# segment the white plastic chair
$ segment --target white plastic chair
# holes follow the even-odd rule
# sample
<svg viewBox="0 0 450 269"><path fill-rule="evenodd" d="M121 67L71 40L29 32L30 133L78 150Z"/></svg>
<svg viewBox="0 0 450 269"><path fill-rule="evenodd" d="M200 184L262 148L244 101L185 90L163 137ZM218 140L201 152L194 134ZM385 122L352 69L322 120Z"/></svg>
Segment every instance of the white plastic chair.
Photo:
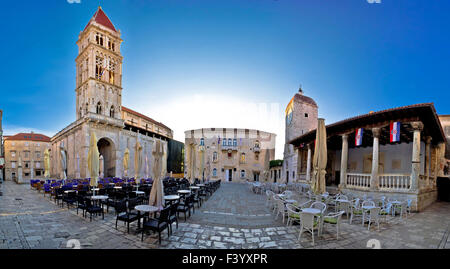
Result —
<svg viewBox="0 0 450 269"><path fill-rule="evenodd" d="M300 212L300 221L301 225L300 229L299 238L298 240L301 241L301 237L303 232L306 231L312 234L312 241L313 245L315 244L314 239L314 231L319 229L319 222L314 214L304 212Z"/></svg>
<svg viewBox="0 0 450 269"><path fill-rule="evenodd" d="M287 211L284 203L282 199L277 198L275 199L277 206L277 212L276 219L281 213L282 219L283 224L286 216Z"/></svg>
<svg viewBox="0 0 450 269"><path fill-rule="evenodd" d="M380 212L381 208L377 207L376 207L369 209L368 220L368 230L370 230L370 226L372 222L376 222L378 226L378 231L379 229L379 224Z"/></svg>
<svg viewBox="0 0 450 269"><path fill-rule="evenodd" d="M291 204L286 204L287 216L288 216L287 225L288 226L292 225L295 221L296 222L300 223L300 217L299 213L300 209Z"/></svg>
<svg viewBox="0 0 450 269"><path fill-rule="evenodd" d="M330 214L328 215L323 217L324 221L324 224L335 225L337 230L337 241L339 238L339 233L341 220L342 216L345 212L346 211L340 211L337 213Z"/></svg>

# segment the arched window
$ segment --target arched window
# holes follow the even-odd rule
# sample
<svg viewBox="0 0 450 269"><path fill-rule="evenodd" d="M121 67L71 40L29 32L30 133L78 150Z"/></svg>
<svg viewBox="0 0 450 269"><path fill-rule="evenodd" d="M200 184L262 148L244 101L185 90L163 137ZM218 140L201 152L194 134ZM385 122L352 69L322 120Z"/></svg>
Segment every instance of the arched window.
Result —
<svg viewBox="0 0 450 269"><path fill-rule="evenodd" d="M245 153L241 153L241 162L245 162Z"/></svg>
<svg viewBox="0 0 450 269"><path fill-rule="evenodd" d="M96 113L98 114L102 114L102 107L100 102L98 102L96 108Z"/></svg>
<svg viewBox="0 0 450 269"><path fill-rule="evenodd" d="M217 170L215 167L213 170L213 177L216 177L217 175Z"/></svg>
<svg viewBox="0 0 450 269"><path fill-rule="evenodd" d="M204 138L201 138L200 141L200 146L204 146Z"/></svg>
<svg viewBox="0 0 450 269"><path fill-rule="evenodd" d="M214 162L217 161L218 157L217 152L213 152L213 160Z"/></svg>
<svg viewBox="0 0 450 269"><path fill-rule="evenodd" d="M111 106L110 111L110 117L114 117L115 115L115 113L114 106Z"/></svg>
<svg viewBox="0 0 450 269"><path fill-rule="evenodd" d="M222 142L222 146L226 146L227 144L227 140L225 137Z"/></svg>
<svg viewBox="0 0 450 269"><path fill-rule="evenodd" d="M232 140L230 137L228 140L228 146L232 146Z"/></svg>
<svg viewBox="0 0 450 269"><path fill-rule="evenodd" d="M233 146L236 147L237 145L237 139L233 139Z"/></svg>
<svg viewBox="0 0 450 269"><path fill-rule="evenodd" d="M241 170L241 178L245 178L245 170Z"/></svg>
<svg viewBox="0 0 450 269"><path fill-rule="evenodd" d="M257 139L255 142L255 146L256 148L260 148L260 143Z"/></svg>

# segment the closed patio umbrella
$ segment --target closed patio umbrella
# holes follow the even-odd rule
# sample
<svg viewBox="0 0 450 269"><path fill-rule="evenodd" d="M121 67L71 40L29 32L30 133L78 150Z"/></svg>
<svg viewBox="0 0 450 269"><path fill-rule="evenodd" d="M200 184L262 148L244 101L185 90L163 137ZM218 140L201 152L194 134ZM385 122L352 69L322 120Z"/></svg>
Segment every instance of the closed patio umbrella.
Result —
<svg viewBox="0 0 450 269"><path fill-rule="evenodd" d="M129 150L127 147L124 152L123 162L124 172L124 177L128 177L129 160Z"/></svg>
<svg viewBox="0 0 450 269"><path fill-rule="evenodd" d="M140 171L141 167L142 159L141 155L142 147L139 142L140 141L136 141L135 150L134 160L135 172L135 178L136 182L138 182L140 175Z"/></svg>
<svg viewBox="0 0 450 269"><path fill-rule="evenodd" d="M315 194L321 194L326 191L325 180L327 160L327 138L326 134L325 121L323 118L318 118L318 125L316 133L316 139L313 160L313 172L312 189Z"/></svg>
<svg viewBox="0 0 450 269"><path fill-rule="evenodd" d="M97 141L96 136L94 132L91 132L90 138L90 142L88 154L88 167L90 174L90 185L92 186L96 186L97 184L99 173L99 153L97 145Z"/></svg>
<svg viewBox="0 0 450 269"><path fill-rule="evenodd" d="M162 149L161 148L161 144L159 140L157 140L156 143L155 147L155 151L153 152L154 158L153 169L153 173L155 177L153 181L152 187L149 200L149 205L157 207L160 209L162 209L164 205L164 194L161 173L161 162L162 164L161 159L163 155Z"/></svg>
<svg viewBox="0 0 450 269"><path fill-rule="evenodd" d="M47 180L50 176L50 153L48 148L44 150L44 171L45 169L44 175Z"/></svg>

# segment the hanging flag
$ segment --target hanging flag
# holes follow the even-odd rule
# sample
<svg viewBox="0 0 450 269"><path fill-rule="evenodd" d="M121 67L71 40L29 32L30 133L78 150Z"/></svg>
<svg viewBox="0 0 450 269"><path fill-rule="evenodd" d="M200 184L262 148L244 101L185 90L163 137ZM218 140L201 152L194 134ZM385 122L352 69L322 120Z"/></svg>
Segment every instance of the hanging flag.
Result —
<svg viewBox="0 0 450 269"><path fill-rule="evenodd" d="M363 132L363 128L359 128L356 130L355 139L355 145L357 146L361 146L362 144Z"/></svg>
<svg viewBox="0 0 450 269"><path fill-rule="evenodd" d="M399 142L400 140L400 122L394 122L390 123L390 142Z"/></svg>

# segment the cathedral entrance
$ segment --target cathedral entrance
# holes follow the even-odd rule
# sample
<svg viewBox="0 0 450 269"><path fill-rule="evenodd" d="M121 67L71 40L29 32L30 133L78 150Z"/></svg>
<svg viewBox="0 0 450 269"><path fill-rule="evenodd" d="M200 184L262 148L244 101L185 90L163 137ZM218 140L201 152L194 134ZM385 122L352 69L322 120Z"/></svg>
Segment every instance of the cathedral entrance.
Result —
<svg viewBox="0 0 450 269"><path fill-rule="evenodd" d="M110 139L104 138L102 138L98 140L97 144L100 155L102 155L104 160L104 177L115 177L115 149L114 144Z"/></svg>

